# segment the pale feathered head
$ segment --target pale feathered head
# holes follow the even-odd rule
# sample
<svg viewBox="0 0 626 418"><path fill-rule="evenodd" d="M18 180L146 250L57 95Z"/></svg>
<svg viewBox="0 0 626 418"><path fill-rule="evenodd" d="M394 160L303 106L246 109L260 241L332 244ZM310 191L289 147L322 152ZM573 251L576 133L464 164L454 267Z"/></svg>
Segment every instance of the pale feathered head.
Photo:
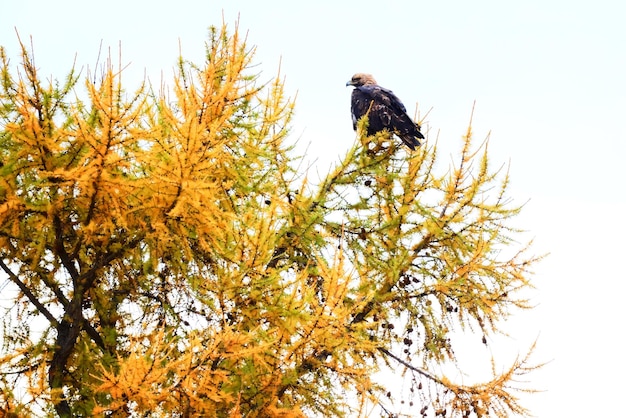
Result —
<svg viewBox="0 0 626 418"><path fill-rule="evenodd" d="M356 73L351 79L351 80L346 83L346 86L353 86L357 87L365 85L376 85L377 83L373 76L371 74L361 73Z"/></svg>

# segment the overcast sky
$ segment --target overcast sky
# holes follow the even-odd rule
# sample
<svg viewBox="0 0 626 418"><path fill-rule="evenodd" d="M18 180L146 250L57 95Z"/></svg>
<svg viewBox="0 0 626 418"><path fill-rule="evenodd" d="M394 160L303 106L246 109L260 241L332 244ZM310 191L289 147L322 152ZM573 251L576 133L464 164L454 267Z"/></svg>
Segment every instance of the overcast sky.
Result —
<svg viewBox="0 0 626 418"><path fill-rule="evenodd" d="M235 22L239 15L241 30L248 31L248 42L258 47L255 61L267 79L276 74L280 60L288 92L298 98L292 138L303 146L311 144L306 159L318 162L321 172L354 143L349 110L350 89L344 83L356 72L369 72L404 101L411 115L418 102L421 115L430 110L424 123L430 141L438 137L445 156L457 151L475 101L474 128L478 140L489 135L493 165L511 162L512 196L517 203L528 202L517 223L535 239L535 253L552 253L536 268L534 300L537 309L516 315L505 328L510 331L512 344L523 350L539 335L537 361L553 360L542 370L529 376L532 386L546 390L525 400L537 417L592 416L616 416L621 410L625 374L624 313L626 238L625 156L626 144L626 3L615 0L439 1L320 1L304 3L293 1L89 1L4 0L0 17L0 41L15 66L19 62L16 28L24 42L33 39L36 62L42 74L63 79L76 57L77 67L95 66L100 43L116 57L121 42L122 62L130 64L125 75L129 91L146 75L155 83L170 79L181 45L183 56L201 63L208 26ZM485 349L500 357L496 342Z"/></svg>

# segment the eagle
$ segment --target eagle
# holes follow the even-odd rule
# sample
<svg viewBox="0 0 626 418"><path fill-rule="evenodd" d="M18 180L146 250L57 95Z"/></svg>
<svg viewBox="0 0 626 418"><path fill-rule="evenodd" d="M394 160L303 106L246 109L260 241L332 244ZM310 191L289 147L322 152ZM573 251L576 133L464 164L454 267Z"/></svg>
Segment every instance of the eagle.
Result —
<svg viewBox="0 0 626 418"><path fill-rule="evenodd" d="M373 135L381 131L386 130L398 136L412 151L421 144L419 140L425 138L420 131L420 125L416 123L407 115L405 107L398 97L390 90L379 86L371 74L357 73L345 85L354 87L351 98L351 110L354 131L357 129L357 122L364 116L368 116L367 136Z"/></svg>

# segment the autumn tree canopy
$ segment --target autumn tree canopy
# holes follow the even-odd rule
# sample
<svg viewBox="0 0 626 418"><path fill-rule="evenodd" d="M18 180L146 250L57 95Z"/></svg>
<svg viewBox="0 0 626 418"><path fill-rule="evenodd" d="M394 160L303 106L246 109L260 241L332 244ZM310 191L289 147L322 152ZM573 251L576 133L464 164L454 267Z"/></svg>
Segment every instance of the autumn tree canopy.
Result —
<svg viewBox="0 0 626 418"><path fill-rule="evenodd" d="M204 62L198 65L180 59L172 81L158 88L146 83L138 87L123 85L123 71L110 60L94 73L72 70L58 82L41 77L31 51L22 44L21 63L13 66L2 49L0 104L0 256L3 320L0 362L0 406L5 414L61 416L202 416L235 417L366 416L374 408L393 415L397 397L408 397L414 416L507 416L528 413L518 401L514 379L532 369L523 357L482 384L465 385L437 372L441 364L454 363L459 350L450 333L464 331L487 336L496 333L507 316L529 305L519 292L529 286L529 269L537 259L515 241L516 231L510 220L521 210L507 196L508 174L490 166L486 144L474 145L469 129L453 164L441 164L432 142L411 153L386 136L361 136L320 182L309 181L288 135L294 104L285 95L280 75L266 81L252 65L254 52L236 30L223 27L210 31ZM392 382L378 381L376 372L391 368L411 391L401 395Z"/></svg>

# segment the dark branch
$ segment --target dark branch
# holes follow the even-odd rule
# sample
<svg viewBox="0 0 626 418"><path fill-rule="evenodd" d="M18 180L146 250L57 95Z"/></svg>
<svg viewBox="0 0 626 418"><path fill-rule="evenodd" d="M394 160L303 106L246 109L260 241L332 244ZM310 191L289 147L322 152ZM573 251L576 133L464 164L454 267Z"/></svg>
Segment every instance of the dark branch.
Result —
<svg viewBox="0 0 626 418"><path fill-rule="evenodd" d="M387 349L382 347L378 347L378 350L384 354L390 357L404 366L409 369L435 382L443 385L443 383L440 379L424 370L413 365L404 360L392 353Z"/></svg>
<svg viewBox="0 0 626 418"><path fill-rule="evenodd" d="M20 280L18 276L13 273L4 262L4 261L0 259L0 266L8 275L10 280L17 285L22 292L29 300L46 318L53 326L58 326L58 321L42 303L38 299L24 283Z"/></svg>

